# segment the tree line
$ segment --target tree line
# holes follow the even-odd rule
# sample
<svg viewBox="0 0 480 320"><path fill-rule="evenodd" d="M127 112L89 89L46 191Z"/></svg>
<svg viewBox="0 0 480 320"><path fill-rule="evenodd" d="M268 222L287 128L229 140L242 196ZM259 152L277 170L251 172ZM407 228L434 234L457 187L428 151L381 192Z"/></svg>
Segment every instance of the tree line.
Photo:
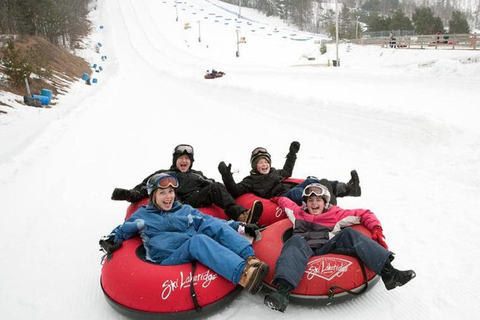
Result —
<svg viewBox="0 0 480 320"><path fill-rule="evenodd" d="M418 6L414 0L364 0L340 0L339 5L339 38L354 39L361 36L362 30L371 32L397 30L410 30L417 34L435 34L439 31L445 33L448 28L448 33L470 33L469 20L473 26L480 22L474 18L480 16L480 2L475 12L463 12L454 9L449 0L438 0L431 6ZM321 0L312 1L308 0L222 0L228 3L239 5L240 1L242 6L254 8L269 16L278 16L287 23L295 25L302 30L317 33L325 33L333 36L335 32L335 1L325 2Z"/></svg>
<svg viewBox="0 0 480 320"><path fill-rule="evenodd" d="M53 44L73 48L77 40L88 32L88 22L85 17L88 13L88 5L90 0L0 0L0 34L15 35L36 36L43 37Z"/></svg>

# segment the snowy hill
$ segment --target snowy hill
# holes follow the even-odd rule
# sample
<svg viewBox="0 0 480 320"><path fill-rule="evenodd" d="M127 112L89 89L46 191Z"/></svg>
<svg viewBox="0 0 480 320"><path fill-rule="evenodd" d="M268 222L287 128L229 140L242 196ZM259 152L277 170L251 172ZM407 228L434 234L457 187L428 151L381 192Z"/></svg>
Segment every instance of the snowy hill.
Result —
<svg viewBox="0 0 480 320"><path fill-rule="evenodd" d="M105 301L99 283L101 268L97 241L122 221L128 203L109 200L113 187L132 187L151 172L170 166L173 147L180 143L191 143L196 150L194 168L221 182L217 167L219 161L232 162L237 182L249 173L249 154L256 146L265 146L272 155L273 167L282 167L291 140L302 142L293 176L301 178L311 175L346 181L352 168L359 172L363 197L340 199L339 205L346 208L369 208L381 219L389 246L396 254L395 267L415 269L418 277L404 287L387 292L381 283L362 297L340 305L318 308L290 305L284 315L264 307L262 294L252 296L244 292L230 306L210 319L322 318L361 319L476 319L480 313L477 290L480 285L480 273L477 262L480 221L478 213L480 185L480 138L478 102L480 98L480 51L402 50L341 44L339 50L341 68L325 67L337 55L333 44L323 56L319 54L319 41L326 36L299 32L242 7L242 19L237 19L237 8L214 0L194 0L174 6L173 0L100 0L91 15L96 27L90 38L91 49L83 54L93 63L103 65L96 85L87 86L80 82L51 109L21 109L0 121L0 198L4 235L0 241L3 251L0 278L0 315L5 319L123 319ZM204 71L213 68L228 73L222 79L204 80ZM100 54L94 52L93 43L102 42ZM247 40L237 47L237 34Z"/></svg>

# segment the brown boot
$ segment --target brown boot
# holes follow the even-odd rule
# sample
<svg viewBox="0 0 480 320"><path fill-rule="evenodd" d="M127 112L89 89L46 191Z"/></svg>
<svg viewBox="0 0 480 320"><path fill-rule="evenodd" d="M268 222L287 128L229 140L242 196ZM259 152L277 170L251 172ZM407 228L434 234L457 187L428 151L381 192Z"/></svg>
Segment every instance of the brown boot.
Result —
<svg viewBox="0 0 480 320"><path fill-rule="evenodd" d="M260 259L259 259L255 256L251 256L246 259L247 265L253 265L257 263L260 263L261 262Z"/></svg>
<svg viewBox="0 0 480 320"><path fill-rule="evenodd" d="M256 294L261 289L263 281L267 275L269 270L269 266L263 262L259 261L251 265L247 264L247 265L243 271L240 279L239 284L246 289L252 294Z"/></svg>

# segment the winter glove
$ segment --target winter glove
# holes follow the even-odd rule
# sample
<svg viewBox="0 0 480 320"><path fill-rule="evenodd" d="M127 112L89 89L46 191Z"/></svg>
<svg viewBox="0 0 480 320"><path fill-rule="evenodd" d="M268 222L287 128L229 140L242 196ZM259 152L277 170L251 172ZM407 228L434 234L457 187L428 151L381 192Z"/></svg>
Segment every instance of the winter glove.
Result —
<svg viewBox="0 0 480 320"><path fill-rule="evenodd" d="M278 204L279 200L280 197L273 197L269 199L270 201L276 204Z"/></svg>
<svg viewBox="0 0 480 320"><path fill-rule="evenodd" d="M383 230L381 226L378 225L374 227L371 232L372 234L372 239L376 241L382 246L386 249L388 250L388 247L385 241L385 237L383 234Z"/></svg>
<svg viewBox="0 0 480 320"><path fill-rule="evenodd" d="M111 236L106 239L101 239L99 242L101 249L99 250L102 250L108 254L110 254L117 250L122 246L123 242L123 240L117 241L115 244L114 240L114 236Z"/></svg>
<svg viewBox="0 0 480 320"><path fill-rule="evenodd" d="M262 240L261 239L261 233L259 227L255 224L246 224L242 223L238 228L238 233L242 235L247 234L252 237L256 239L256 241Z"/></svg>
<svg viewBox="0 0 480 320"><path fill-rule="evenodd" d="M296 141L293 141L290 146L289 151L294 154L298 153L298 152L300 148L300 143Z"/></svg>
<svg viewBox="0 0 480 320"><path fill-rule="evenodd" d="M226 162L221 161L218 166L218 169L222 176L226 176L231 175L231 166L233 165L229 164L228 166L224 163Z"/></svg>

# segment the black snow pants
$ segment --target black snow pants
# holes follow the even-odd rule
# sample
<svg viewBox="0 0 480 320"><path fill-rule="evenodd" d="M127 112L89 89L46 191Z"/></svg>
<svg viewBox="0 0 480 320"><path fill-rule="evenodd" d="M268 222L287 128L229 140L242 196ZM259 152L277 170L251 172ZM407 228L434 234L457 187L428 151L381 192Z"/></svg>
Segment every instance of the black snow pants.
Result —
<svg viewBox="0 0 480 320"><path fill-rule="evenodd" d="M247 210L246 208L237 204L234 199L231 195L227 190L224 185L218 182L215 182L198 191L192 193L186 198L180 200L182 203L191 205L192 207L197 208L209 206L213 204L223 209L226 214L229 218L236 221L239 215Z"/></svg>

